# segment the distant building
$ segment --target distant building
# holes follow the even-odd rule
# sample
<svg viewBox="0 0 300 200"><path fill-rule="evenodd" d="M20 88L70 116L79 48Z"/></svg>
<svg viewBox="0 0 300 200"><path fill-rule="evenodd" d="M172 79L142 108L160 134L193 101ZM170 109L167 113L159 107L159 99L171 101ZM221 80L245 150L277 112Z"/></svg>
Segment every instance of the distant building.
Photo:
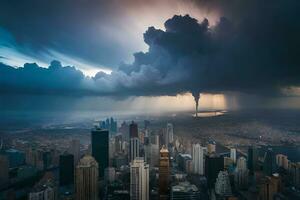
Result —
<svg viewBox="0 0 300 200"><path fill-rule="evenodd" d="M171 123L167 123L166 134L165 136L166 146L169 146L167 145L173 142L173 133L174 135L173 130L173 124Z"/></svg>
<svg viewBox="0 0 300 200"><path fill-rule="evenodd" d="M144 162L144 158L140 157L135 159L130 163L130 199L133 200L148 200L149 198L149 165Z"/></svg>
<svg viewBox="0 0 300 200"><path fill-rule="evenodd" d="M8 183L9 181L9 161L6 155L5 154L1 154L1 151L0 154L0 164L1 168L0 173L0 185L3 185Z"/></svg>
<svg viewBox="0 0 300 200"><path fill-rule="evenodd" d="M247 163L245 158L244 157L240 157L237 162L237 166L234 172L234 179L235 185L237 189L247 189L248 187L248 176L249 170L247 168Z"/></svg>
<svg viewBox="0 0 300 200"><path fill-rule="evenodd" d="M259 153L257 148L253 146L252 146L248 148L248 163L247 163L250 174L252 174L252 176L257 168L258 156Z"/></svg>
<svg viewBox="0 0 300 200"><path fill-rule="evenodd" d="M233 161L234 165L236 162L236 149L235 148L231 148L230 151L230 157Z"/></svg>
<svg viewBox="0 0 300 200"><path fill-rule="evenodd" d="M198 144L193 144L192 155L193 173L201 175L205 174L204 173L204 151L200 144L196 143Z"/></svg>
<svg viewBox="0 0 300 200"><path fill-rule="evenodd" d="M191 184L188 182L180 182L176 185L172 186L171 193L171 200L199 200L200 198L200 192L196 186Z"/></svg>
<svg viewBox="0 0 300 200"><path fill-rule="evenodd" d="M130 138L138 138L138 125L132 121L132 122L129 126L129 130Z"/></svg>
<svg viewBox="0 0 300 200"><path fill-rule="evenodd" d="M274 173L275 173L276 167L276 158L274 152L270 148L265 152L263 166L263 170L265 175L270 176Z"/></svg>
<svg viewBox="0 0 300 200"><path fill-rule="evenodd" d="M262 200L273 200L275 195L281 191L281 179L279 175L280 174L274 174L270 176L267 176L264 178L259 186L259 199Z"/></svg>
<svg viewBox="0 0 300 200"><path fill-rule="evenodd" d="M215 187L215 192L218 196L223 197L227 197L232 195L231 187L228 172L226 171L220 171L216 180Z"/></svg>
<svg viewBox="0 0 300 200"><path fill-rule="evenodd" d="M210 154L212 155L207 155L205 158L205 175L207 179L209 188L212 188L220 171L222 171L224 168L224 161L223 157L219 156L218 156L215 154Z"/></svg>
<svg viewBox="0 0 300 200"><path fill-rule="evenodd" d="M289 168L288 172L289 170L289 172L292 184L299 189L300 189L300 162L296 163L290 163Z"/></svg>
<svg viewBox="0 0 300 200"><path fill-rule="evenodd" d="M104 169L108 167L109 163L109 134L108 130L100 129L101 128L96 128L91 131L91 137L92 151L92 155L98 163L99 177L102 178L104 177Z"/></svg>
<svg viewBox="0 0 300 200"><path fill-rule="evenodd" d="M76 179L75 177L76 183L76 200L97 200L98 198L98 172L99 172L98 168L98 164L97 162L92 156L86 155L79 162L76 168Z"/></svg>
<svg viewBox="0 0 300 200"><path fill-rule="evenodd" d="M162 199L168 199L169 197L169 192L170 174L170 168L169 153L166 147L164 145L160 151L159 171L159 198Z"/></svg>
<svg viewBox="0 0 300 200"><path fill-rule="evenodd" d="M277 154L276 157L276 163L278 167L281 167L287 170L288 169L289 161L287 156L282 154Z"/></svg>
<svg viewBox="0 0 300 200"><path fill-rule="evenodd" d="M62 155L61 154L59 161L59 180L60 186L71 185L69 184L74 184L74 157L72 154L68 154L66 153Z"/></svg>

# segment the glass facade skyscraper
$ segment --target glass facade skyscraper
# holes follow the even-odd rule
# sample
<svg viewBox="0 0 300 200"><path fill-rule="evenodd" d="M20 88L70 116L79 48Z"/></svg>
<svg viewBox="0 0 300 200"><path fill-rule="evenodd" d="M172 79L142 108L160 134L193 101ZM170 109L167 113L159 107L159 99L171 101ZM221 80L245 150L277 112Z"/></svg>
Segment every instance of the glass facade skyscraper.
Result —
<svg viewBox="0 0 300 200"><path fill-rule="evenodd" d="M107 169L109 162L109 131L104 129L96 128L91 131L91 137L92 151L92 155L98 163L99 177L102 178L104 177L104 171L106 167Z"/></svg>

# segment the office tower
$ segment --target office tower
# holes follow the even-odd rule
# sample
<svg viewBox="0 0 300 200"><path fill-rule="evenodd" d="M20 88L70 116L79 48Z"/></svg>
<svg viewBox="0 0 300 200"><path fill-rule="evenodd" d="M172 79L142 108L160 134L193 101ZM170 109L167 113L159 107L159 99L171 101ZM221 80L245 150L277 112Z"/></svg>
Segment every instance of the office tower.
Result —
<svg viewBox="0 0 300 200"><path fill-rule="evenodd" d="M231 148L230 151L230 157L233 161L234 165L236 162L236 149L235 148Z"/></svg>
<svg viewBox="0 0 300 200"><path fill-rule="evenodd" d="M204 173L204 153L203 149L200 144L196 143L198 144L193 144L192 159L193 169L193 173L201 175L205 174Z"/></svg>
<svg viewBox="0 0 300 200"><path fill-rule="evenodd" d="M75 179L76 183L76 200L97 200L98 198L98 172L99 172L98 168L98 164L97 162L92 156L86 155L79 162L76 168L76 175Z"/></svg>
<svg viewBox="0 0 300 200"><path fill-rule="evenodd" d="M151 144L149 138L150 137L145 137L144 148L144 156L145 162L149 163L150 165L151 161Z"/></svg>
<svg viewBox="0 0 300 200"><path fill-rule="evenodd" d="M170 172L170 168L169 153L166 147L164 145L160 151L159 171L159 198L162 199L168 199L169 193L169 188Z"/></svg>
<svg viewBox="0 0 300 200"><path fill-rule="evenodd" d="M277 154L276 157L276 163L278 167L281 167L287 170L288 169L289 161L287 156L282 154Z"/></svg>
<svg viewBox="0 0 300 200"><path fill-rule="evenodd" d="M139 157L140 153L140 141L138 137L138 127L136 123L132 122L129 127L130 139L130 146L129 155L130 161L132 161L137 157Z"/></svg>
<svg viewBox="0 0 300 200"><path fill-rule="evenodd" d="M59 160L59 180L60 186L62 186L69 185L74 183L74 156L71 154L64 153L63 155L60 155Z"/></svg>
<svg viewBox="0 0 300 200"><path fill-rule="evenodd" d="M295 187L300 188L300 162L294 163L291 162L289 166L289 172L291 180L292 183Z"/></svg>
<svg viewBox="0 0 300 200"><path fill-rule="evenodd" d="M110 127L109 132L110 130L111 134L113 134L117 133L117 123L111 116L110 123Z"/></svg>
<svg viewBox="0 0 300 200"><path fill-rule="evenodd" d="M234 164L232 159L230 157L226 157L225 155L224 160L224 169L230 169L233 165Z"/></svg>
<svg viewBox="0 0 300 200"><path fill-rule="evenodd" d="M258 149L256 147L252 146L248 148L248 163L247 163L250 174L253 175L255 170L256 170L257 166L258 156Z"/></svg>
<svg viewBox="0 0 300 200"><path fill-rule="evenodd" d="M263 170L264 174L270 176L275 172L276 168L276 158L274 152L269 148L265 153L264 157Z"/></svg>
<svg viewBox="0 0 300 200"><path fill-rule="evenodd" d="M1 168L0 173L0 185L3 185L9 182L9 162L7 156L5 154L1 154L1 151L0 153L0 164Z"/></svg>
<svg viewBox="0 0 300 200"><path fill-rule="evenodd" d="M215 142L212 142L212 141L208 143L207 146L207 150L208 154L212 154L216 152L216 146Z"/></svg>
<svg viewBox="0 0 300 200"><path fill-rule="evenodd" d="M150 141L150 159L149 163L151 167L158 167L159 165L159 150L160 152L159 145L159 135L152 135L148 138L150 139L149 143Z"/></svg>
<svg viewBox="0 0 300 200"><path fill-rule="evenodd" d="M132 121L132 122L129 126L130 139L131 138L138 138L138 128L137 124Z"/></svg>
<svg viewBox="0 0 300 200"><path fill-rule="evenodd" d="M122 139L122 135L118 135L116 136L115 137L115 152L117 153L121 153L123 151L122 148L122 144L123 140Z"/></svg>
<svg viewBox="0 0 300 200"><path fill-rule="evenodd" d="M247 163L245 158L244 157L240 157L237 161L237 166L234 173L234 181L237 189L247 189L248 187L248 176L249 170L247 168Z"/></svg>
<svg viewBox="0 0 300 200"><path fill-rule="evenodd" d="M78 163L80 158L80 141L76 139L72 139L70 143L69 152L71 154L74 156L74 165L75 167Z"/></svg>
<svg viewBox="0 0 300 200"><path fill-rule="evenodd" d="M220 170L221 172L224 168L224 161L223 157L219 156L218 156L215 154L210 154L212 155L207 155L205 158L205 175L207 179L208 185L211 189L212 188L214 184L219 173Z"/></svg>
<svg viewBox="0 0 300 200"><path fill-rule="evenodd" d="M122 135L123 140L127 141L128 142L130 137L129 132L129 128L128 124L124 121L121 125L121 128L120 126L119 131Z"/></svg>
<svg viewBox="0 0 300 200"><path fill-rule="evenodd" d="M48 152L44 152L42 153L43 167L44 170L48 169L51 165L52 157L51 158L51 153L47 151Z"/></svg>
<svg viewBox="0 0 300 200"><path fill-rule="evenodd" d="M91 136L92 152L92 156L94 157L98 164L98 168L99 172L98 174L100 178L103 178L104 176L104 169L108 167L109 161L109 134L108 130L100 129L101 128L96 128L91 131Z"/></svg>
<svg viewBox="0 0 300 200"><path fill-rule="evenodd" d="M188 182L180 182L176 185L172 186L171 193L171 200L198 200L202 197L200 197L200 192L196 186L191 184Z"/></svg>
<svg viewBox="0 0 300 200"><path fill-rule="evenodd" d="M132 161L136 158L139 157L140 153L140 145L139 138L133 137L135 138L130 138L130 161Z"/></svg>
<svg viewBox="0 0 300 200"><path fill-rule="evenodd" d="M169 123L167 123L166 136L165 140L166 142L166 146L169 146L167 145L173 142L173 124Z"/></svg>
<svg viewBox="0 0 300 200"><path fill-rule="evenodd" d="M144 158L140 157L138 157L130 163L130 199L133 200L148 200L149 198L149 165L144 162Z"/></svg>
<svg viewBox="0 0 300 200"><path fill-rule="evenodd" d="M223 197L227 197L232 195L230 182L228 172L226 171L220 171L216 180L215 187L215 192L218 196Z"/></svg>

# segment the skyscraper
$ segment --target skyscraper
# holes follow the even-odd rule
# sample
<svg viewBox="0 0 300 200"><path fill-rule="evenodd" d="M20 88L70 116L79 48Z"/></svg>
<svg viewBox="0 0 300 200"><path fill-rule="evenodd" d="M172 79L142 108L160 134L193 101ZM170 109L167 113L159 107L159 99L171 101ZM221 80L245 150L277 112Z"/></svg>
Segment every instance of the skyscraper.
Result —
<svg viewBox="0 0 300 200"><path fill-rule="evenodd" d="M1 168L0 173L0 185L5 184L9 182L9 162L7 156L5 154L1 154L1 151L0 153L0 164Z"/></svg>
<svg viewBox="0 0 300 200"><path fill-rule="evenodd" d="M99 177L102 178L104 177L104 171L106 167L107 169L109 162L109 134L108 130L100 129L101 128L96 128L91 131L91 137L92 151L92 155L98 163Z"/></svg>
<svg viewBox="0 0 300 200"><path fill-rule="evenodd" d="M159 170L159 198L162 199L168 199L169 197L169 190L170 172L170 168L169 153L166 147L164 145L160 151L160 155Z"/></svg>
<svg viewBox="0 0 300 200"><path fill-rule="evenodd" d="M230 157L235 165L236 162L236 149L235 148L231 148L230 151Z"/></svg>
<svg viewBox="0 0 300 200"><path fill-rule="evenodd" d="M165 140L166 142L166 146L168 146L168 144L173 142L173 124L169 123L167 123L166 135Z"/></svg>
<svg viewBox="0 0 300 200"><path fill-rule="evenodd" d="M64 153L63 155L60 155L59 160L59 180L60 186L62 186L69 185L74 183L74 156L71 154Z"/></svg>
<svg viewBox="0 0 300 200"><path fill-rule="evenodd" d="M263 170L266 175L270 176L275 172L276 168L276 158L274 152L269 148L265 153L264 157Z"/></svg>
<svg viewBox="0 0 300 200"><path fill-rule="evenodd" d="M193 173L201 175L205 174L204 173L204 151L200 144L198 142L197 144L193 144L192 155Z"/></svg>
<svg viewBox="0 0 300 200"><path fill-rule="evenodd" d="M144 158L140 157L137 158L131 162L130 167L130 199L133 200L148 200L149 198L149 165L144 162Z"/></svg>
<svg viewBox="0 0 300 200"><path fill-rule="evenodd" d="M219 171L222 171L224 168L224 161L223 157L215 155L216 154L210 154L212 155L207 155L205 158L205 175L207 179L208 185L211 189L212 188L215 182L218 175Z"/></svg>
<svg viewBox="0 0 300 200"><path fill-rule="evenodd" d="M76 200L97 200L98 198L98 164L94 158L92 156L86 155L79 162L76 168Z"/></svg>
<svg viewBox="0 0 300 200"><path fill-rule="evenodd" d="M231 196L232 193L231 188L228 172L226 171L220 171L216 180L215 187L215 191L218 196L223 197Z"/></svg>
<svg viewBox="0 0 300 200"><path fill-rule="evenodd" d="M253 175L255 170L256 170L258 157L258 149L256 147L252 146L248 148L248 163L247 163L249 171L251 172L249 173Z"/></svg>
<svg viewBox="0 0 300 200"><path fill-rule="evenodd" d="M237 161L237 166L234 173L234 179L235 185L237 189L247 189L248 187L248 176L249 170L247 169L247 165L245 157L240 157Z"/></svg>
<svg viewBox="0 0 300 200"><path fill-rule="evenodd" d="M129 127L130 138L129 153L130 161L132 161L137 157L139 157L140 153L140 141L138 135L138 127L136 123L132 122Z"/></svg>
<svg viewBox="0 0 300 200"><path fill-rule="evenodd" d="M130 138L138 138L138 127L136 123L132 121L132 122L129 127L129 130Z"/></svg>
<svg viewBox="0 0 300 200"><path fill-rule="evenodd" d="M130 138L130 161L132 161L136 158L139 157L140 153L140 143L139 138L133 137L135 138Z"/></svg>
<svg viewBox="0 0 300 200"><path fill-rule="evenodd" d="M289 161L287 156L282 154L277 154L276 157L276 163L278 166L283 168L287 170L288 169Z"/></svg>

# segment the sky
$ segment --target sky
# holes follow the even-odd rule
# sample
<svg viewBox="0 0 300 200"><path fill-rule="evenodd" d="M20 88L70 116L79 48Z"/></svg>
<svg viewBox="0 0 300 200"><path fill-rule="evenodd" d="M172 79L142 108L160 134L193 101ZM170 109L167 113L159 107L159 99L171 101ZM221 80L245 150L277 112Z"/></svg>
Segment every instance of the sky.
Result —
<svg viewBox="0 0 300 200"><path fill-rule="evenodd" d="M200 109L232 109L258 107L272 107L299 108L300 60L299 62L300 29L299 14L300 2L296 0L274 1L246 0L242 1L236 0L114 0L109 1L95 0L58 1L48 0L43 1L33 0L22 1L12 0L2 0L0 6L0 109L7 110L63 109L104 110L108 107L120 110L124 109L142 112L149 111L191 110L195 107L193 98L200 94Z"/></svg>

